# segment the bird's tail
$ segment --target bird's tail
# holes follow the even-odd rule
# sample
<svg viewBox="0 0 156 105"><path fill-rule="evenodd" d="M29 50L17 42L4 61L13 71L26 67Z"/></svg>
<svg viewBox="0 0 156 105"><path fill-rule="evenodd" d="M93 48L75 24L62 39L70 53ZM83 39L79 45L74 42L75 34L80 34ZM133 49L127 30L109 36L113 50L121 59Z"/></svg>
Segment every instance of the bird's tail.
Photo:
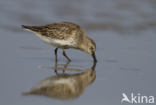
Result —
<svg viewBox="0 0 156 105"><path fill-rule="evenodd" d="M31 26L21 25L22 27L22 29L28 30L28 31L39 32L40 28L39 26Z"/></svg>
<svg viewBox="0 0 156 105"><path fill-rule="evenodd" d="M27 29L28 27L24 25L21 25L23 29Z"/></svg>

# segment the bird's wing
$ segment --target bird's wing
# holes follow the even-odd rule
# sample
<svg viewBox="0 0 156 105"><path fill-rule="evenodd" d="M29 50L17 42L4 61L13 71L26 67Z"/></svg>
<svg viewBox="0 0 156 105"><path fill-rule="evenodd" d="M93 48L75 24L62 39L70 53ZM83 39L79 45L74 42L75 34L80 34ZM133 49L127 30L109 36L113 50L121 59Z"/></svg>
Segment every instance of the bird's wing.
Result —
<svg viewBox="0 0 156 105"><path fill-rule="evenodd" d="M22 25L22 28L33 32L41 34L43 36L47 37L51 37L53 39L60 39L58 40L66 39L70 37L72 37L70 36L78 33L78 32L76 28L78 25L74 24L72 24L72 25L66 22L62 22L64 23L55 23L42 26L28 26Z"/></svg>

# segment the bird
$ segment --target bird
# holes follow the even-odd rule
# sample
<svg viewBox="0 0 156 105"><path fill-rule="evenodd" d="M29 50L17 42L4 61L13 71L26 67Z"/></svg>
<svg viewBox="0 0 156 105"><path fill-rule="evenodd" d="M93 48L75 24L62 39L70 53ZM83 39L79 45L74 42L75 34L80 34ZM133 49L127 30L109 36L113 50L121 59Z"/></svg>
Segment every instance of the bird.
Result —
<svg viewBox="0 0 156 105"><path fill-rule="evenodd" d="M67 61L71 61L67 55L66 56L65 50L68 49L72 48L73 49L77 49L85 52L91 55L92 55L94 62L98 62L97 61L95 53L96 49L96 44L92 39L87 36L85 32L78 24L70 22L60 22L56 23L53 23L41 26L32 26L22 25L22 28L28 31L32 32L41 40L52 46L56 47L55 51L54 49L55 57L56 62L57 60L57 52L58 48L62 49L63 51L63 53L62 54L69 60Z"/></svg>

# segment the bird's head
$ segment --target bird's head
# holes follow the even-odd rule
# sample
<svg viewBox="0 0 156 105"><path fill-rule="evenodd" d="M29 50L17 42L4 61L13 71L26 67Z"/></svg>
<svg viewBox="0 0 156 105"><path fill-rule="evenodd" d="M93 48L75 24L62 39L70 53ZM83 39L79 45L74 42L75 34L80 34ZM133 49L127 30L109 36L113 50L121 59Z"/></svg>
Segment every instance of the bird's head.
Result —
<svg viewBox="0 0 156 105"><path fill-rule="evenodd" d="M90 39L87 44L86 52L91 55L92 55L92 56L94 60L94 62L97 62L96 55L95 56L96 47L96 43L91 39Z"/></svg>

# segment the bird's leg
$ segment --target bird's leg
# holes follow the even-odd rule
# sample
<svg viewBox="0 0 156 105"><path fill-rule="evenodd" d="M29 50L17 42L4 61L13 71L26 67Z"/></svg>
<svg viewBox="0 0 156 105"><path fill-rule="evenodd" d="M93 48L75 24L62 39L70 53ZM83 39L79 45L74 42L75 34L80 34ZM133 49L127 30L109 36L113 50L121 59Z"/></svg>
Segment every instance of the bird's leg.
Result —
<svg viewBox="0 0 156 105"><path fill-rule="evenodd" d="M65 52L65 49L63 49L63 55L69 60L67 61L71 61L67 56Z"/></svg>
<svg viewBox="0 0 156 105"><path fill-rule="evenodd" d="M57 52L58 48L57 48L53 51L55 51L55 61L57 61Z"/></svg>

